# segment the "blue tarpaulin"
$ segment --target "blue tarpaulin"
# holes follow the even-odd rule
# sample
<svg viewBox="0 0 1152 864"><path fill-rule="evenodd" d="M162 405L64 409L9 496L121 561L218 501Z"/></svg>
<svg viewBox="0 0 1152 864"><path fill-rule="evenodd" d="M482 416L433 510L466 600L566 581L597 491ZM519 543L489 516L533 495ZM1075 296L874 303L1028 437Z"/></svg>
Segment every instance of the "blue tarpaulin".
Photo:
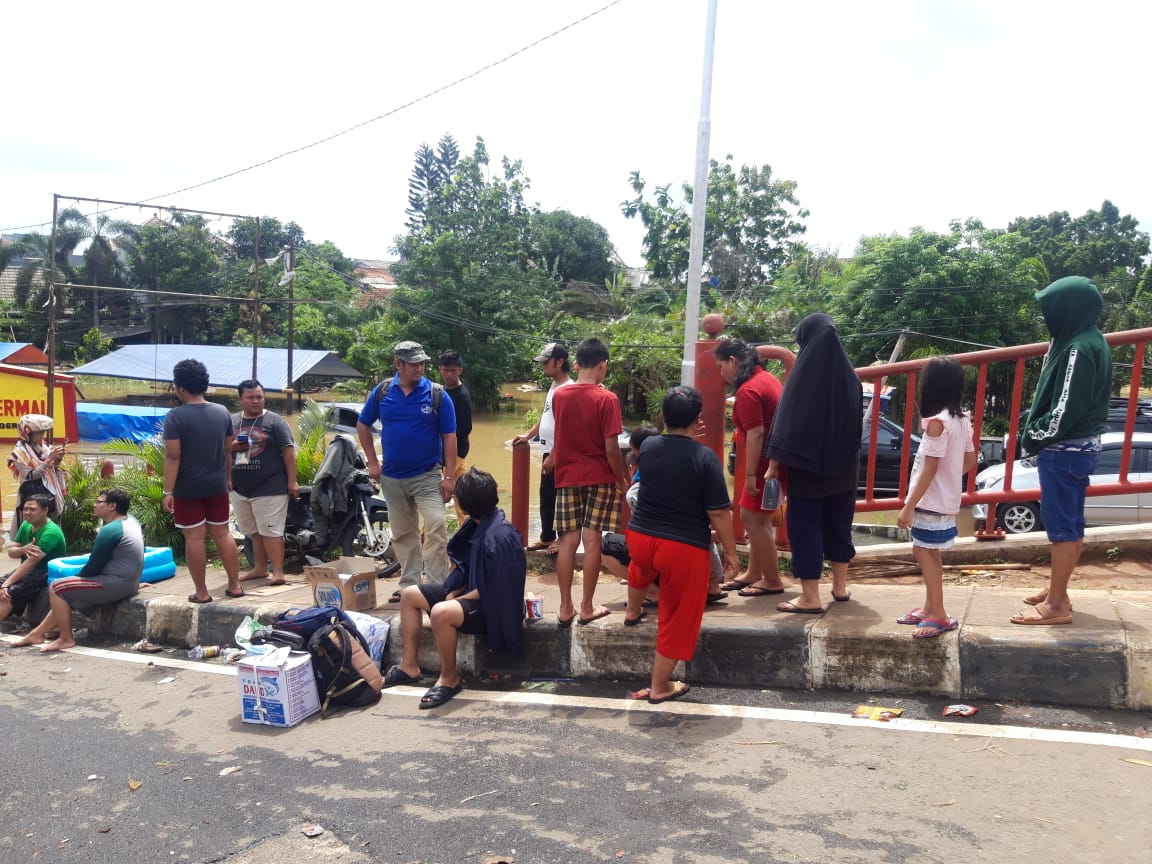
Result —
<svg viewBox="0 0 1152 864"><path fill-rule="evenodd" d="M130 345L71 370L70 374L171 382L173 366L181 360L191 358L199 360L208 368L211 387L234 387L243 381L252 378L253 353L251 347L166 345ZM295 349L293 353L293 380L297 381L306 375L340 378L362 377L361 373L347 364L333 352L310 349ZM287 373L287 349L262 348L258 350L256 376L266 392L281 392L288 388Z"/></svg>
<svg viewBox="0 0 1152 864"><path fill-rule="evenodd" d="M164 418L170 409L166 407L121 405L81 402L76 405L79 435L82 441L99 442L122 438L137 442L151 439L161 431Z"/></svg>

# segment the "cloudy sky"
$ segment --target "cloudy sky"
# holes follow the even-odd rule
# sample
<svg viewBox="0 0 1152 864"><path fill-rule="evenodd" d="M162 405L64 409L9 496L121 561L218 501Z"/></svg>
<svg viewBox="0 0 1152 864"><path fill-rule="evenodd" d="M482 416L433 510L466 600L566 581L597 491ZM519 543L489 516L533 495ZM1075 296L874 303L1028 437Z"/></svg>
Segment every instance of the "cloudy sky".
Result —
<svg viewBox="0 0 1152 864"><path fill-rule="evenodd" d="M373 2L60 2L48 13L33 4L9 4L4 13L5 48L0 57L6 111L0 130L0 231L50 226L52 194L159 203L297 221L312 241L331 240L352 258L387 258L403 222L414 149L450 132L466 153L481 135L493 157L520 159L532 184L528 199L546 210L562 208L604 224L626 261L639 264L641 231L619 213L635 169L654 187L693 178L707 0L437 0ZM1109 199L1152 231L1152 179L1143 129L1149 98L1147 52L1152 6L1123 0L1071 3L1064 0L810 0L804 3L719 0L712 99L711 156L772 167L775 177L797 181L799 201L810 210L808 242L849 255L861 235L946 228L950 220L975 217L1001 228L1014 217L1066 210L1075 217ZM247 168L358 125L357 130L253 169ZM115 215L141 221L155 211L130 207Z"/></svg>

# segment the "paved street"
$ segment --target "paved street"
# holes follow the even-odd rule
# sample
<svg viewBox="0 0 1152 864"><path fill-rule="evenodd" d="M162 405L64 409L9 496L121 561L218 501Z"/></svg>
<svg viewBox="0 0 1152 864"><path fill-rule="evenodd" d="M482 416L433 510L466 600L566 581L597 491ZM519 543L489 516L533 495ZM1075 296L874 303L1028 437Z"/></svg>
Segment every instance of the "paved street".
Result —
<svg viewBox="0 0 1152 864"><path fill-rule="evenodd" d="M963 720L942 728L939 702L902 702L911 718L884 725L845 719L859 697L694 688L689 701L656 706L614 699L638 681L579 688L541 681L467 690L444 710L418 711L415 687L388 691L376 706L283 730L241 724L235 678L225 666L127 654L107 654L91 649L50 657L0 645L0 723L6 741L0 775L0 859L100 862L316 860L422 862L588 862L1061 861L1128 860L1151 845L1152 766L1152 747L1145 735L1149 714L990 706L976 718L1016 724L996 727ZM327 829L317 840L300 833L313 822Z"/></svg>

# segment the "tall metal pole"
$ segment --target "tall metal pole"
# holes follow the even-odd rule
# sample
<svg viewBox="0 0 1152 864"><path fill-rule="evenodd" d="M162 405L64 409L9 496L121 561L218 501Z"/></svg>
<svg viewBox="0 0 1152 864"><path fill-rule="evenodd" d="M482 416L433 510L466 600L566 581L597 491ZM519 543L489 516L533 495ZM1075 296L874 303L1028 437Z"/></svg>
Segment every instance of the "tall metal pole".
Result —
<svg viewBox="0 0 1152 864"><path fill-rule="evenodd" d="M259 332L259 321L260 317L259 310L260 301L259 296L259 267L261 262L260 255L261 225L260 217L256 217L256 233L253 268L254 279L253 296L252 329L253 346L252 355L252 378L257 379Z"/></svg>
<svg viewBox="0 0 1152 864"><path fill-rule="evenodd" d="M48 271L48 324L46 346L48 360L45 413L54 419L54 396L56 352L56 319L57 315L55 291L56 273L55 250L56 246L59 196L54 193L52 227L47 254L49 264Z"/></svg>
<svg viewBox="0 0 1152 864"><path fill-rule="evenodd" d="M701 289L701 279L708 183L710 132L710 105L715 29L718 0L709 0L703 66L700 115L698 126L695 178L693 188L693 201L684 339L681 375L681 384L692 385L694 381L695 347L699 331L699 312Z"/></svg>
<svg viewBox="0 0 1152 864"><path fill-rule="evenodd" d="M288 282L288 297L289 301L288 318L287 374L286 395L286 414L290 416L293 412L293 395L294 391L293 368L294 324L294 279L290 278ZM286 274L290 274L294 271L293 263L293 249L290 245L285 250L285 258L284 269Z"/></svg>

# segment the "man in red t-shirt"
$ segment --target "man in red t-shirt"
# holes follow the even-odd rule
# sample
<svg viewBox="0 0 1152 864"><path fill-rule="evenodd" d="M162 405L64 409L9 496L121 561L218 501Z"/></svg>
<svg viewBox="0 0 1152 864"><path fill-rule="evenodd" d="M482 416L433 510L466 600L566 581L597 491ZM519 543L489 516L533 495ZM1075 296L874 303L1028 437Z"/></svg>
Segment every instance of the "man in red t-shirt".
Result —
<svg viewBox="0 0 1152 864"><path fill-rule="evenodd" d="M582 626L607 615L610 610L593 602L601 561L601 536L604 531L619 532L621 499L628 485L618 441L622 426L619 402L615 395L602 387L609 356L608 347L599 339L592 338L582 341L575 352L578 370L576 383L554 391L555 438L553 452L556 491L556 525L560 546L557 562L557 575L561 598L558 621L561 626L570 626L574 617ZM578 611L573 603L572 590L576 550L582 540L584 548L582 601Z"/></svg>

